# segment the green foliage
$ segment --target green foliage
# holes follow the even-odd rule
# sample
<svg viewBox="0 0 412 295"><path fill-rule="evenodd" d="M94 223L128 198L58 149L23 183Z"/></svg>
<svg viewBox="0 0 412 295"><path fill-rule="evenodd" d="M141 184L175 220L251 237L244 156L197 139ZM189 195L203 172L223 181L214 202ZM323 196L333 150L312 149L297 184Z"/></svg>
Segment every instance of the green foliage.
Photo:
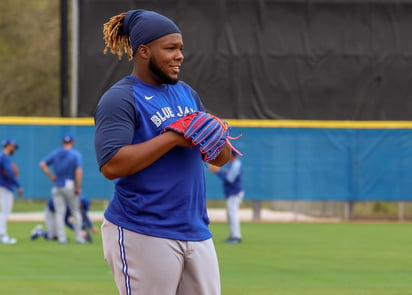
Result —
<svg viewBox="0 0 412 295"><path fill-rule="evenodd" d="M373 206L373 211L377 213L383 212L381 213L387 213L389 212L389 208L388 204L387 204L383 202L375 202Z"/></svg>
<svg viewBox="0 0 412 295"><path fill-rule="evenodd" d="M374 202L359 202L355 204L354 209L354 219L379 219L394 220L398 219L399 215L399 210L400 210L398 202L389 202L378 201ZM404 202L404 218L410 220L412 217L412 203L408 202Z"/></svg>
<svg viewBox="0 0 412 295"><path fill-rule="evenodd" d="M403 295L410 294L412 283L410 272L412 268L412 260L410 224L402 223L332 223L328 224L314 223L243 223L244 243L236 245L230 245L223 242L227 235L228 229L226 223L212 223L211 228L213 233L221 270L222 295L248 295L252 294L269 295ZM15 222L9 224L9 232L19 240L16 245L0 245L0 254L2 266L0 270L0 289L4 294L19 295L84 294L93 295L118 294L108 265L104 262L100 237L95 235L95 243L83 245L72 244L64 245L39 239L34 241L29 240L30 231L36 223Z"/></svg>
<svg viewBox="0 0 412 295"><path fill-rule="evenodd" d="M60 51L59 47L60 29L59 1L53 0L1 0L0 5L0 65L0 85L3 85L0 89L0 116L59 116L59 57Z"/></svg>

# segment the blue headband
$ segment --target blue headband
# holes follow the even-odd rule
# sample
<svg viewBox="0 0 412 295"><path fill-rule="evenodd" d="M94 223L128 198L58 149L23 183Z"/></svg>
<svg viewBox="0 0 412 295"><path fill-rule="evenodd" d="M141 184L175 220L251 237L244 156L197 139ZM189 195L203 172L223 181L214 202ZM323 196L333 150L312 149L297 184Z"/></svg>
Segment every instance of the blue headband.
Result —
<svg viewBox="0 0 412 295"><path fill-rule="evenodd" d="M129 35L130 39L130 43L134 54L139 46L143 44L143 45L169 34L177 33L181 33L178 27L173 21L166 17L153 11L139 9L137 10L131 10L126 13L124 20L123 29L126 35Z"/></svg>

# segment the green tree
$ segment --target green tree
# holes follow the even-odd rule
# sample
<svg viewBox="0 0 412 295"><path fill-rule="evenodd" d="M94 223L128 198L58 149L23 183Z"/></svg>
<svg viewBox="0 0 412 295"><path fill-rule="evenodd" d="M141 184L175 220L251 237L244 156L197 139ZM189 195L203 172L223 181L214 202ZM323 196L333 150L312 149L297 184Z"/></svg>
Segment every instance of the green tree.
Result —
<svg viewBox="0 0 412 295"><path fill-rule="evenodd" d="M60 0L0 0L0 65L0 116L59 116L59 51L60 24L59 7Z"/></svg>

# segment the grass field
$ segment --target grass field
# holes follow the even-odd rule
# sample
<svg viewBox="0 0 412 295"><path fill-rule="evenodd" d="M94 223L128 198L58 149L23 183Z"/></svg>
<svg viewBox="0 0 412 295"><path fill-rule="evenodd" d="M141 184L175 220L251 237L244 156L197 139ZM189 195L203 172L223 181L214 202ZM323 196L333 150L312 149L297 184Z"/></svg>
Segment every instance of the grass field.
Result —
<svg viewBox="0 0 412 295"><path fill-rule="evenodd" d="M227 233L227 224L214 222L211 226L220 263L223 295L343 295L408 295L412 293L412 224L402 223L243 223L244 242L239 245L228 245L223 242ZM9 224L9 232L18 239L17 245L8 245L0 244L0 294L15 295L52 295L67 294L108 295L117 293L109 268L103 260L101 241L98 233L93 244L79 245L73 243L66 245L40 240L30 241L29 234L35 223L14 222Z"/></svg>

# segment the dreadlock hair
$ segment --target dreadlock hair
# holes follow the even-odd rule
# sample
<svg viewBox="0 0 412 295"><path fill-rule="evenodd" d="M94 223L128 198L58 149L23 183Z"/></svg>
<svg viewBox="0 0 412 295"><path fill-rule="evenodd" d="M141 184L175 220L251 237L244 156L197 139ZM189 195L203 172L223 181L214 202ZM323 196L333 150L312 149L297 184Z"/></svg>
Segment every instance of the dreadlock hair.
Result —
<svg viewBox="0 0 412 295"><path fill-rule="evenodd" d="M125 32L123 26L126 13L124 12L120 14L112 17L111 16L110 20L103 25L103 38L105 41L105 47L103 53L106 54L110 48L110 53L117 55L120 61L123 55L123 52L128 55L129 61L133 59L133 53L129 38L129 37Z"/></svg>

